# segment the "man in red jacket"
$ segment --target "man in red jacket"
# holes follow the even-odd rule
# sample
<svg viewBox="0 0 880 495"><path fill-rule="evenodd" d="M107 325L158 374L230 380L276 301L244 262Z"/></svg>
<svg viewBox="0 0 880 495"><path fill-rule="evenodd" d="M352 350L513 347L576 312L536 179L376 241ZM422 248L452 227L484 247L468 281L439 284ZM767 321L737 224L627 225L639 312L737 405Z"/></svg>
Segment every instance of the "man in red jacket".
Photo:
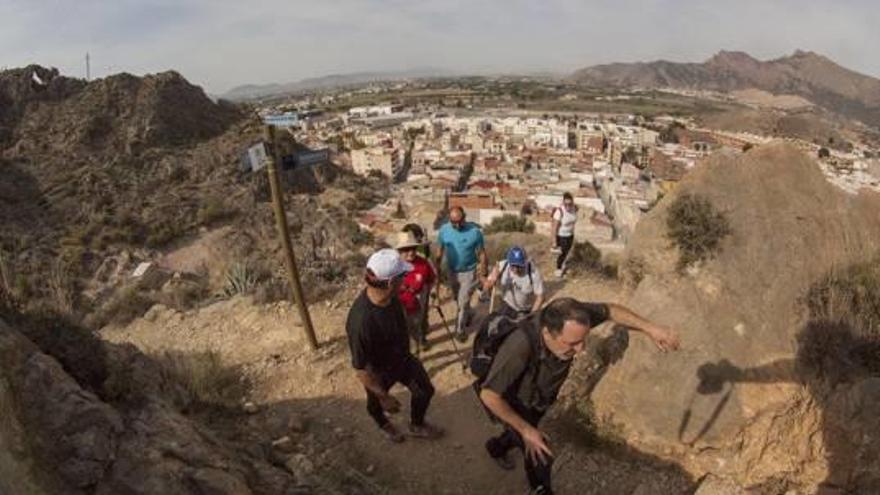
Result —
<svg viewBox="0 0 880 495"><path fill-rule="evenodd" d="M412 337L420 349L428 349L429 345L426 336L427 331L423 308L427 305L431 288L436 278L434 269L430 262L417 252L421 244L411 232L402 232L395 235L393 244L400 254L402 259L413 266L413 270L406 274L400 287L398 295L401 302L405 309L407 323Z"/></svg>

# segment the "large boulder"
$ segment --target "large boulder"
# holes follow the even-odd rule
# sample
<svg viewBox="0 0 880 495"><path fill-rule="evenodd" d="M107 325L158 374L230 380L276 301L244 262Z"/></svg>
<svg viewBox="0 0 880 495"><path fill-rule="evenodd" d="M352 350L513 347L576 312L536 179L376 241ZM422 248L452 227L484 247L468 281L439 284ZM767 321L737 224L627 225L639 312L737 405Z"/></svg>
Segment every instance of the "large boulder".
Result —
<svg viewBox="0 0 880 495"><path fill-rule="evenodd" d="M679 331L683 348L675 354L661 355L646 338L632 338L625 358L609 369L593 393L596 415L639 448L679 460L699 476L713 473L736 480L744 486L761 486L781 479L788 483L813 486L835 476L833 463L827 460L841 453L831 451L828 394L808 386L798 366L799 339L809 321L802 301L809 288L832 269L865 259L880 247L880 196L869 192L851 196L829 184L813 159L789 144L773 143L742 154L718 154L687 176L675 191L658 204L639 225L627 250L625 265L640 272L630 279L638 281L628 305L642 314ZM704 197L728 217L732 233L723 239L714 258L680 270L677 251L667 235L668 208L682 194L695 194ZM873 403L872 394L851 398L852 391L836 391L849 399L837 408L860 402ZM850 425L849 432L862 431L860 425Z"/></svg>

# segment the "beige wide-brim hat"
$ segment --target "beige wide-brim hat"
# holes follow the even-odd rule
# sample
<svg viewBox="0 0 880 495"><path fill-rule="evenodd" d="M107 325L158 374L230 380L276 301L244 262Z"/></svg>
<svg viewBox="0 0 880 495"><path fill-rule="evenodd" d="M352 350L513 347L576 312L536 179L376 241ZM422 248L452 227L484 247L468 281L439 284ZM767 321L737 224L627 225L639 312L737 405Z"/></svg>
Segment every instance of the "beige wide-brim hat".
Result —
<svg viewBox="0 0 880 495"><path fill-rule="evenodd" d="M411 232L400 232L398 233L392 234L388 237L387 241L389 245L396 249L401 249L422 246Z"/></svg>

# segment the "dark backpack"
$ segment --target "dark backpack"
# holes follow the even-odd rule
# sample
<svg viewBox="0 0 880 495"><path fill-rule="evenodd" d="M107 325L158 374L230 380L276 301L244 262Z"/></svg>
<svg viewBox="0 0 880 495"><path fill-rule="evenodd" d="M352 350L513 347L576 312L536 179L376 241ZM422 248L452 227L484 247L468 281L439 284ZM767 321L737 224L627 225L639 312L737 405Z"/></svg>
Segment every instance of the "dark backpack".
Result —
<svg viewBox="0 0 880 495"><path fill-rule="evenodd" d="M524 320L514 320L496 311L486 317L480 327L474 339L473 347L469 363L470 371L476 378L472 386L479 400L483 383L488 375L495 357L506 338L516 331L527 331L519 324ZM480 401L481 405L492 422L499 421L490 410ZM534 364L530 364L517 381L515 388L519 386L524 375L534 368ZM534 339L530 334L528 338L533 352L537 352L537 345Z"/></svg>
<svg viewBox="0 0 880 495"><path fill-rule="evenodd" d="M480 386L487 376L490 370L495 357L506 338L521 328L521 323L525 320L515 320L498 312L494 312L486 317L481 324L475 336L469 364L470 371L476 377L475 386ZM536 345L533 336L529 335L528 339L534 351Z"/></svg>

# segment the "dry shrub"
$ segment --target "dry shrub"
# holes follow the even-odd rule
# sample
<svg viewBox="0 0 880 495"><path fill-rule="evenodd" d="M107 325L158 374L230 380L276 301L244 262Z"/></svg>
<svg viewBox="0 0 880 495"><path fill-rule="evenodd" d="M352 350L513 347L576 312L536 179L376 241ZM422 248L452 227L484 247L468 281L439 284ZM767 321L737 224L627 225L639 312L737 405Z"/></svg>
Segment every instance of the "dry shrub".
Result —
<svg viewBox="0 0 880 495"><path fill-rule="evenodd" d="M162 291L155 295L154 299L167 307L174 308L180 311L185 311L195 307L209 295L206 277L193 277L195 278L182 279L178 280L172 279L166 287L163 287Z"/></svg>
<svg viewBox="0 0 880 495"><path fill-rule="evenodd" d="M684 194L677 198L670 207L667 219L668 236L672 242L679 250L678 270L682 270L691 264L712 258L720 249L720 244L724 237L733 233L726 215L715 208L708 199L698 195Z"/></svg>
<svg viewBox="0 0 880 495"><path fill-rule="evenodd" d="M125 325L142 316L153 306L154 301L140 290L138 286L129 286L117 292L94 313L89 318L90 325L96 328L100 328L111 323Z"/></svg>
<svg viewBox="0 0 880 495"><path fill-rule="evenodd" d="M596 273L605 274L605 267L602 262L602 256L600 251L588 241L578 242L573 245L566 261L566 267L574 273L584 274L589 273Z"/></svg>
<svg viewBox="0 0 880 495"><path fill-rule="evenodd" d="M165 378L181 386L185 391L186 403L177 404L182 410L188 410L213 407L226 408L233 408L238 406L246 396L250 388L248 381L237 367L224 366L218 353L213 351L191 354L166 351L152 357L160 367Z"/></svg>
<svg viewBox="0 0 880 495"><path fill-rule="evenodd" d="M68 263L61 259L56 259L53 263L48 275L48 287L50 295L50 299L54 308L60 313L66 315L74 315L75 291L73 273Z"/></svg>
<svg viewBox="0 0 880 495"><path fill-rule="evenodd" d="M831 384L861 376L870 375L880 376L880 253L868 261L833 271L821 279L808 290L804 301L811 319L799 336L798 362L802 370Z"/></svg>
<svg viewBox="0 0 880 495"><path fill-rule="evenodd" d="M646 261L642 258L637 256L633 256L626 259L622 266L621 277L627 287L634 288L638 286L644 278L647 270Z"/></svg>
<svg viewBox="0 0 880 495"><path fill-rule="evenodd" d="M214 196L208 198L201 204L197 213L197 219L200 224L207 225L211 224L215 222L231 218L237 214L237 210L233 207L227 206L225 198Z"/></svg>

